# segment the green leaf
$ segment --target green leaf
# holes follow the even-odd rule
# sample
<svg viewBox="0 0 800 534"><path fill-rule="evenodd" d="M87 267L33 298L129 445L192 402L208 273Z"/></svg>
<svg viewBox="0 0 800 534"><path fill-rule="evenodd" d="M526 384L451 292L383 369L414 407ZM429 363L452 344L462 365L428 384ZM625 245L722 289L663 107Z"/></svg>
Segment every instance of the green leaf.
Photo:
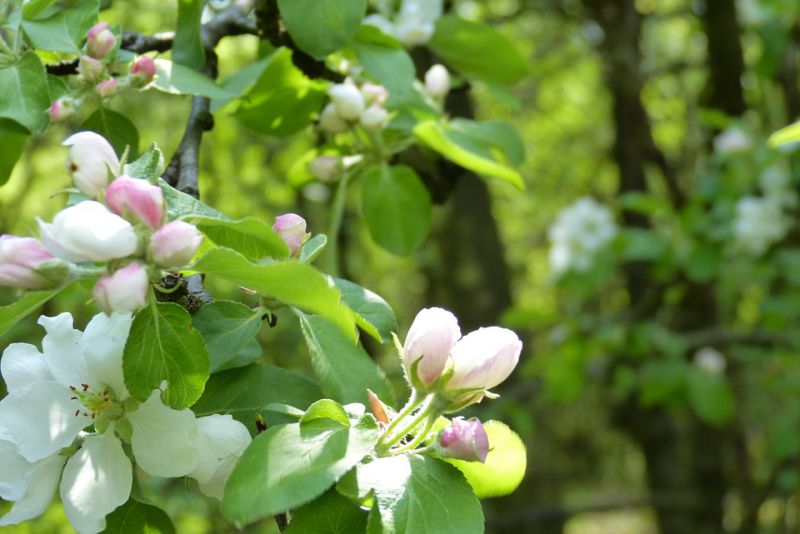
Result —
<svg viewBox="0 0 800 534"><path fill-rule="evenodd" d="M345 404L353 402L368 403L366 390L369 388L385 401L391 403L393 392L387 378L383 372L360 345L355 345L334 326L322 317L306 315L298 312L301 326L310 353L312 366L326 396Z"/></svg>
<svg viewBox="0 0 800 534"><path fill-rule="evenodd" d="M445 62L467 76L473 76L489 82L504 83L515 83L528 74L527 63L511 40L494 28L485 24L465 20L453 15L447 15L437 20L435 32L429 44L431 49L443 58Z"/></svg>
<svg viewBox="0 0 800 534"><path fill-rule="evenodd" d="M10 178L16 164L24 149L28 136L26 133L20 133L17 124L10 121L0 120L0 186L4 185Z"/></svg>
<svg viewBox="0 0 800 534"><path fill-rule="evenodd" d="M304 51L318 59L323 59L329 54L338 50L349 41L359 26L366 13L367 0L277 0L281 16L290 34L297 45Z"/></svg>
<svg viewBox="0 0 800 534"><path fill-rule="evenodd" d="M33 134L38 135L46 128L50 121L47 112L51 102L45 70L37 55L30 50L23 53L15 64L4 68L0 68L0 118L6 118L17 122Z"/></svg>
<svg viewBox="0 0 800 534"><path fill-rule="evenodd" d="M162 509L131 499L106 517L106 527L102 534L175 534L175 529L168 515Z"/></svg>
<svg viewBox="0 0 800 534"><path fill-rule="evenodd" d="M467 534L484 532L483 517L480 503L462 474L454 467L438 459L416 455L400 455L392 457L379 458L369 463L361 464L337 484L337 489L347 496L362 501L367 501L373 491L374 505L370 514L370 527L375 521L381 528L375 531L387 534L416 534L426 532Z"/></svg>
<svg viewBox="0 0 800 534"><path fill-rule="evenodd" d="M317 234L304 243L298 256L299 260L304 263L312 263L321 253L327 244L327 236L324 234Z"/></svg>
<svg viewBox="0 0 800 534"><path fill-rule="evenodd" d="M183 65L164 59L156 59L157 77L152 87L170 94L186 94L204 96L216 99L223 99L238 98L239 94L225 89L203 74Z"/></svg>
<svg viewBox="0 0 800 534"><path fill-rule="evenodd" d="M192 408L198 417L218 413L230 414L251 429L255 429L255 419L257 414L263 415L268 424L278 424L297 420L280 416L269 410L267 406L279 404L291 406L304 410L323 395L316 383L303 376L278 367L253 364L245 367L223 371L212 375L206 385L203 395Z"/></svg>
<svg viewBox="0 0 800 534"><path fill-rule="evenodd" d="M800 140L800 121L774 132L770 137L768 141L770 147L775 148L784 145L796 142L796 141Z"/></svg>
<svg viewBox="0 0 800 534"><path fill-rule="evenodd" d="M156 143L152 143L142 156L132 162L125 165L125 174L133 177L147 180L152 183L156 184L164 169L165 163L163 154Z"/></svg>
<svg viewBox="0 0 800 534"><path fill-rule="evenodd" d="M246 94L259 78L268 64L272 56L248 64L225 78L220 84L224 90L240 95ZM214 99L211 103L211 112L213 113L225 107L233 98L225 98L223 99Z"/></svg>
<svg viewBox="0 0 800 534"><path fill-rule="evenodd" d="M315 500L293 511L291 522L283 534L355 534L365 532L366 526L367 514L363 511L350 500L340 494L336 490L332 489Z"/></svg>
<svg viewBox="0 0 800 534"><path fill-rule="evenodd" d="M371 416L365 416L356 425L348 427L327 419L318 419L302 425L298 423L274 427L257 436L242 456L227 482L222 507L223 513L231 520L246 524L261 518L281 513L309 502L319 496L372 450L379 436L378 425Z"/></svg>
<svg viewBox="0 0 800 534"><path fill-rule="evenodd" d="M334 282L341 292L343 301L356 313L356 324L373 338L384 343L391 341L393 332L397 331L397 324L394 312L385 300L371 291L344 279L334 278Z"/></svg>
<svg viewBox="0 0 800 534"><path fill-rule="evenodd" d="M230 248L239 252L249 259L256 260L268 257L285 258L289 256L288 247L278 233L274 231L272 227L260 219L252 218L241 219L236 221L222 220L215 218L195 218L193 221L200 230L218 245Z"/></svg>
<svg viewBox="0 0 800 534"><path fill-rule="evenodd" d="M205 61L205 54L201 36L201 19L205 3L205 0L178 0L178 14L177 25L172 50L172 61L198 71L203 68Z"/></svg>
<svg viewBox="0 0 800 534"><path fill-rule="evenodd" d="M728 422L735 413L735 399L734 394L730 386L723 376L717 376L701 370L694 370L688 378L688 395L691 406L700 419L712 425L720 426Z"/></svg>
<svg viewBox="0 0 800 534"><path fill-rule="evenodd" d="M310 406L300 419L300 424L305 424L318 419L328 419L339 423L345 426L350 426L350 420L343 406L337 402L330 399L321 399Z"/></svg>
<svg viewBox="0 0 800 534"><path fill-rule="evenodd" d="M21 320L33 312L46 302L65 289L67 286L62 288L46 291L33 291L27 292L20 298L13 303L5 306L0 306L0 337L7 332Z"/></svg>
<svg viewBox="0 0 800 534"><path fill-rule="evenodd" d="M462 138L466 137L470 141L481 143L487 155L504 163L519 167L525 162L525 145L516 129L509 123L500 120L476 121L459 118L455 118L448 125L450 130L456 134L461 134Z"/></svg>
<svg viewBox="0 0 800 534"><path fill-rule="evenodd" d="M670 245L667 239L659 233L652 230L637 228L625 228L621 237L622 247L621 255L625 259L631 261L640 261L655 260L661 257L666 251Z"/></svg>
<svg viewBox="0 0 800 534"><path fill-rule="evenodd" d="M31 0L24 3L24 7L22 13L26 19L31 19L35 18L43 11L55 2L57 0ZM20 5L23 1L19 0Z"/></svg>
<svg viewBox="0 0 800 534"><path fill-rule="evenodd" d="M490 420L483 423L485 429L489 438L490 451L484 463L449 459L445 460L459 469L464 475L478 497L482 499L507 495L513 492L523 480L526 468L527 459L526 448L520 437L501 421Z"/></svg>
<svg viewBox="0 0 800 534"><path fill-rule="evenodd" d="M310 124L315 114L319 111L324 99L324 86L318 82L309 79L292 63L292 52L286 48L280 48L272 54L256 82L241 100L238 108L234 115L243 124L255 132L270 136L285 137L298 132Z"/></svg>
<svg viewBox="0 0 800 534"><path fill-rule="evenodd" d="M162 179L158 179L158 185L161 187L167 207L167 212L169 220L176 219L189 219L199 217L223 220L230 220L227 216L216 210L208 206L192 196L177 190Z"/></svg>
<svg viewBox="0 0 800 534"><path fill-rule="evenodd" d="M374 169L365 177L362 200L363 214L373 239L385 249L397 255L408 255L423 242L430 229L432 214L430 194L414 170L406 166L393 166L383 165Z"/></svg>
<svg viewBox="0 0 800 534"><path fill-rule="evenodd" d="M134 124L125 116L115 111L101 106L81 125L80 130L89 130L98 133L107 139L114 149L117 154L120 158L127 148L129 148L129 157L133 158L138 154L139 136L138 132Z"/></svg>
<svg viewBox="0 0 800 534"><path fill-rule="evenodd" d="M265 264L255 264L236 251L222 247L215 247L209 251L196 262L193 269L222 278L252 290L264 296L271 297L292 306L307 310L324 316L336 324L345 334L345 338L354 341L357 337L353 312L342 303L339 291L330 283L329 278L312 267L294 260L282 261Z"/></svg>
<svg viewBox="0 0 800 534"><path fill-rule="evenodd" d="M218 370L228 368L237 355L246 347L247 343L255 338L261 326L261 312L256 313L250 308L240 303L232 301L217 301L205 305L192 317L193 324L202 334L207 346L210 358L210 369L212 373Z"/></svg>
<svg viewBox="0 0 800 534"><path fill-rule="evenodd" d="M132 396L141 401L145 401L164 379L168 384L163 396L165 404L176 409L181 409L192 405L201 395L209 375L209 355L203 338L199 331L192 327L190 314L182 307L174 303L152 303L135 316L123 354L123 367L125 384Z"/></svg>
<svg viewBox="0 0 800 534"><path fill-rule="evenodd" d="M368 74L374 78L389 91L388 107L392 108L404 105L413 105L424 108L428 107L421 96L414 88L414 83L416 76L414 64L409 54L405 51L400 43L386 36L378 29L369 25L363 25L359 30L353 44L358 60Z"/></svg>
<svg viewBox="0 0 800 534"><path fill-rule="evenodd" d="M70 7L45 12L46 17L31 19L27 11L21 24L24 31L34 48L41 50L79 54L87 32L97 22L99 4L97 0L86 0L72 4Z"/></svg>
<svg viewBox="0 0 800 534"><path fill-rule="evenodd" d="M519 172L505 162L505 158L498 158L498 152L495 147L480 138L472 136L469 131L431 120L420 123L414 128L414 135L423 143L446 158L463 167L479 174L498 178L508 182L520 189L524 189L524 182Z"/></svg>

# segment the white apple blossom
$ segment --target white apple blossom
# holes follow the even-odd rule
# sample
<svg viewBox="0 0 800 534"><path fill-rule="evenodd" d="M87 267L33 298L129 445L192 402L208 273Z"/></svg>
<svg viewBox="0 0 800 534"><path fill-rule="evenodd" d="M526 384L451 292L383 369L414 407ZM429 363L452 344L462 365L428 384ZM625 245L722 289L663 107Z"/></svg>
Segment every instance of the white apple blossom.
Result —
<svg viewBox="0 0 800 534"><path fill-rule="evenodd" d="M83 131L74 134L67 138L62 144L70 148L67 158L66 165L72 176L76 187L84 194L92 198L96 197L108 184L110 176L117 176L120 171L120 163L113 148L105 138L95 132Z"/></svg>
<svg viewBox="0 0 800 534"><path fill-rule="evenodd" d="M187 475L197 480L200 489L204 494L221 500L226 482L239 458L252 440L247 428L241 423L235 420L229 415L214 415L197 418L199 459L196 468Z"/></svg>
<svg viewBox="0 0 800 534"><path fill-rule="evenodd" d="M700 369L712 375L719 375L723 374L726 368L726 360L724 355L716 349L712 347L702 347L694 354L694 364Z"/></svg>
<svg viewBox="0 0 800 534"><path fill-rule="evenodd" d="M39 322L47 332L42 342L42 352L30 344L10 344L0 360L0 371L7 385L8 395L0 401L0 496L14 503L11 511L0 519L0 525L16 524L37 516L47 508L58 484L62 503L71 525L81 534L101 532L105 527L105 516L128 500L132 483L132 466L122 446L122 439L129 439L136 464L151 475L167 477L184 476L196 469L199 456L197 423L191 410L174 410L163 405L158 389L142 404L131 400L123 379L122 354L132 320L131 314L96 315L83 333L72 328L72 317L68 312L55 317L40 317Z"/></svg>
<svg viewBox="0 0 800 534"><path fill-rule="evenodd" d="M754 256L759 256L764 254L770 246L784 237L790 228L791 220L783 213L780 200L769 197L763 197L747 196L740 199L736 206L736 214L733 224L734 237L740 248Z"/></svg>
<svg viewBox="0 0 800 534"><path fill-rule="evenodd" d="M730 154L742 152L749 150L752 145L752 141L749 135L738 126L732 126L715 137L714 142L714 147L716 151L722 154Z"/></svg>
<svg viewBox="0 0 800 534"><path fill-rule="evenodd" d="M609 243L617 235L617 227L613 219L613 215L609 208L598 203L589 197L583 197L560 212L547 233L551 242L550 261L551 268L557 275L570 270L581 272L588 271L593 262L595 254Z"/></svg>

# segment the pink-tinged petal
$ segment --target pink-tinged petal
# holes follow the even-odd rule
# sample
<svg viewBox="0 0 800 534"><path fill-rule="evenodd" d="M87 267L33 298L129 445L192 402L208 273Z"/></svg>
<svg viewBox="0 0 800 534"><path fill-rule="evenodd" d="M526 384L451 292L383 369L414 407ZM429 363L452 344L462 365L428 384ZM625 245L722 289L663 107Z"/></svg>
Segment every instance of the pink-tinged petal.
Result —
<svg viewBox="0 0 800 534"><path fill-rule="evenodd" d="M119 401L129 397L129 393L124 384L122 358L125 344L129 333L133 318L130 313L115 313L110 316L102 313L92 318L85 330L82 340L85 361L93 377L99 382L111 388Z"/></svg>
<svg viewBox="0 0 800 534"><path fill-rule="evenodd" d="M34 382L43 381L50 381L55 380L47 366L42 355L35 346L23 343L15 343L8 346L0 359L0 372L6 384L8 392L12 392Z"/></svg>
<svg viewBox="0 0 800 534"><path fill-rule="evenodd" d="M24 494L14 502L12 509L0 519L0 526L13 525L32 519L42 514L51 504L66 458L59 455L53 455L35 463L28 474Z"/></svg>
<svg viewBox="0 0 800 534"><path fill-rule="evenodd" d="M447 384L447 390L452 390L472 388L479 389L489 389L504 381L511 373L517 364L522 348L522 343L513 331L498 327L488 327L469 333L456 343L451 352L454 370L453 374Z"/></svg>
<svg viewBox="0 0 800 534"><path fill-rule="evenodd" d="M103 531L106 526L106 516L129 499L132 483L132 463L125 454L119 439L110 430L101 434L88 437L84 442L80 450L68 460L63 472L60 488L61 500L66 514L73 528L81 534L93 534Z"/></svg>
<svg viewBox="0 0 800 534"><path fill-rule="evenodd" d="M277 232L284 241L288 247L292 256L297 254L307 236L306 231L306 220L302 217L293 213L288 213L276 217L272 228Z"/></svg>
<svg viewBox="0 0 800 534"><path fill-rule="evenodd" d="M150 282L147 267L138 261L134 261L110 274L103 275L97 282L93 290L93 297L106 314L117 312L125 313L137 311L145 306L150 287Z"/></svg>
<svg viewBox="0 0 800 534"><path fill-rule="evenodd" d="M135 459L138 465L151 475L165 477L178 477L186 475L196 468L198 459L197 441L198 430L193 413L187 409L178 411L167 407L162 403L160 396L161 392L157 390L134 411L129 413L127 417L132 427L131 443Z"/></svg>
<svg viewBox="0 0 800 534"><path fill-rule="evenodd" d="M417 369L419 378L428 386L438 379L446 365L450 352L461 334L457 319L450 311L436 307L422 309L415 318L407 334L404 346L404 364L408 374L413 363L421 359Z"/></svg>
<svg viewBox="0 0 800 534"><path fill-rule="evenodd" d="M164 200L161 188L142 179L132 178L126 175L122 175L113 181L105 192L105 199L112 212L123 217L131 217L145 224L154 230L160 227L164 216Z"/></svg>
<svg viewBox="0 0 800 534"><path fill-rule="evenodd" d="M84 408L80 401L70 399L71 392L59 383L42 381L33 383L11 393L0 401L0 425L3 429L2 433L15 443L20 454L31 463L51 455L70 445L84 427L91 423L91 419L83 415Z"/></svg>
<svg viewBox="0 0 800 534"><path fill-rule="evenodd" d="M489 441L488 436L481 422L476 418L466 420L462 417L456 417L441 433L439 439L439 450L445 457L459 459L467 461L476 461L484 463L489 451Z"/></svg>
<svg viewBox="0 0 800 534"><path fill-rule="evenodd" d="M40 317L38 323L45 328L47 333L42 342L44 360L56 380L66 387L72 386L78 388L83 384L89 384L94 390L99 384L95 381L89 381L90 375L83 356L82 333L73 328L73 319L70 313L64 312L55 317Z"/></svg>
<svg viewBox="0 0 800 534"><path fill-rule="evenodd" d="M173 221L162 226L153 236L149 245L149 256L158 265L165 268L179 268L189 263L201 244L203 237L194 225L182 221Z"/></svg>

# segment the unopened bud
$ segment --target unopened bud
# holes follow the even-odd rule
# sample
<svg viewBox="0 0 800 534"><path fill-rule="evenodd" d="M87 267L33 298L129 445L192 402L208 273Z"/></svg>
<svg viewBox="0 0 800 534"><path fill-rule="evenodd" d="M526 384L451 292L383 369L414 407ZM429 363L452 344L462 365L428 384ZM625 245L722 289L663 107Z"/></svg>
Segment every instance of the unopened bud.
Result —
<svg viewBox="0 0 800 534"><path fill-rule="evenodd" d="M51 281L36 272L37 268L55 259L53 255L37 240L33 238L19 237L11 235L1 235L0 240L0 285L28 289L42 289L56 286Z"/></svg>
<svg viewBox="0 0 800 534"><path fill-rule="evenodd" d="M149 245L149 254L153 261L160 266L166 268L180 268L189 263L197 251L202 241L202 236L194 225L182 221L173 221L163 226L153 235Z"/></svg>
<svg viewBox="0 0 800 534"><path fill-rule="evenodd" d="M132 85L136 87L143 87L150 83L155 78L157 69L154 60L148 56L140 56L133 63L129 71Z"/></svg>
<svg viewBox="0 0 800 534"><path fill-rule="evenodd" d="M109 175L116 176L120 169L120 163L112 147L105 138L95 132L83 131L72 135L64 141L62 145L70 147L66 165L71 174L77 188L84 194L92 198L96 197L109 183Z"/></svg>
<svg viewBox="0 0 800 534"><path fill-rule="evenodd" d="M434 383L441 375L447 363L451 350L461 335L457 319L452 313L444 309L435 307L422 309L416 316L407 334L403 348L403 364L410 383L424 388Z"/></svg>
<svg viewBox="0 0 800 534"><path fill-rule="evenodd" d="M384 86L368 82L361 85L361 92L367 105L375 104L382 105L388 100L389 94Z"/></svg>
<svg viewBox="0 0 800 534"><path fill-rule="evenodd" d="M60 122L64 121L76 113L77 106L77 102L74 98L67 96L63 96L52 102L48 112L52 122Z"/></svg>
<svg viewBox="0 0 800 534"><path fill-rule="evenodd" d="M275 217L275 221L273 228L281 237L289 248L290 255L295 256L299 251L307 236L306 231L306 223L305 219L298 215L293 213L289 213Z"/></svg>
<svg viewBox="0 0 800 534"><path fill-rule="evenodd" d="M99 83L95 86L95 90L98 95L102 98L108 98L114 96L118 93L118 84L117 80L112 78Z"/></svg>
<svg viewBox="0 0 800 534"><path fill-rule="evenodd" d="M148 226L154 230L160 227L164 216L164 200L161 188L142 179L132 178L123 174L111 183L105 193L105 199L111 211L126 218L132 217Z"/></svg>
<svg viewBox="0 0 800 534"><path fill-rule="evenodd" d="M334 103L330 103L325 106L320 114L319 124L322 129L332 133L340 133L345 131L349 128L349 124L340 116Z"/></svg>
<svg viewBox="0 0 800 534"><path fill-rule="evenodd" d="M486 328L481 328L466 335L454 345L451 354L453 365L453 373L446 385L446 390L453 392L460 390L487 390L503 382L511 373L518 362L522 347L522 343L514 331L494 326Z"/></svg>
<svg viewBox="0 0 800 534"><path fill-rule="evenodd" d="M86 44L88 53L94 58L101 59L107 56L114 48L116 44L116 38L113 33L109 30L109 25L105 22L101 22L92 27L88 32Z"/></svg>
<svg viewBox="0 0 800 534"><path fill-rule="evenodd" d="M488 436L481 422L476 418L466 420L461 417L457 417L440 433L437 450L443 457L471 461L485 462L489 449L489 441Z"/></svg>
<svg viewBox="0 0 800 534"><path fill-rule="evenodd" d="M379 132L385 127L388 122L388 112L382 107L376 104L374 104L366 109L360 114L359 121L362 127L367 131L371 133Z"/></svg>
<svg viewBox="0 0 800 534"><path fill-rule="evenodd" d="M90 82L96 82L101 79L104 69L102 62L88 55L80 56L77 69L80 76Z"/></svg>
<svg viewBox="0 0 800 534"><path fill-rule="evenodd" d="M429 69L425 75L425 91L432 97L438 99L442 98L447 95L450 89L450 75L448 70L442 64L436 64Z"/></svg>
<svg viewBox="0 0 800 534"><path fill-rule="evenodd" d="M109 315L114 312L134 312L142 308L146 304L149 285L149 279L146 267L138 262L134 262L110 274L105 274L98 281L93 290L93 295L99 306Z"/></svg>
<svg viewBox="0 0 800 534"><path fill-rule="evenodd" d="M328 94L336 108L340 117L347 120L356 120L365 108L365 102L364 97L355 85L351 83L344 83L342 84L335 84L328 89Z"/></svg>
<svg viewBox="0 0 800 534"><path fill-rule="evenodd" d="M308 167L311 174L321 181L325 182L329 182L335 179L340 172L342 165L340 158L332 156L320 156L315 158L309 163Z"/></svg>
<svg viewBox="0 0 800 534"><path fill-rule="evenodd" d="M416 20L406 20L398 23L395 29L395 37L407 46L415 46L427 43L433 35L435 28L433 23L423 22Z"/></svg>

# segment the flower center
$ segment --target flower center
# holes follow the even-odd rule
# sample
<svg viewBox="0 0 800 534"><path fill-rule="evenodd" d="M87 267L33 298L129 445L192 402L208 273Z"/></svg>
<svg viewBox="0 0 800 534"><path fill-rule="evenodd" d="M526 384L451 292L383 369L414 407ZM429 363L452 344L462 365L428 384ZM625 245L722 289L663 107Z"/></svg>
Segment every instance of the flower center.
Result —
<svg viewBox="0 0 800 534"><path fill-rule="evenodd" d="M97 416L103 416L109 419L117 419L122 416L124 412L124 408L122 403L118 401L112 391L108 388L98 391L93 389L87 384L81 384L80 388L73 386L68 387L74 393L70 400L80 400L87 411L76 410L75 416L83 415L95 420Z"/></svg>

